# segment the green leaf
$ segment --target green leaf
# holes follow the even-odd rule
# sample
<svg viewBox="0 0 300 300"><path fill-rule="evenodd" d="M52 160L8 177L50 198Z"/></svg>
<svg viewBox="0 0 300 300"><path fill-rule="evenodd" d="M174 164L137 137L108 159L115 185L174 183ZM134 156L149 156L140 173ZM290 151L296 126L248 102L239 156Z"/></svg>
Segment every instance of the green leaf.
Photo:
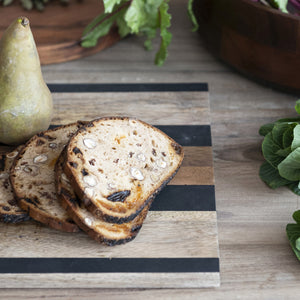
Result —
<svg viewBox="0 0 300 300"><path fill-rule="evenodd" d="M295 243L295 246L298 251L300 251L300 237L298 238L297 239Z"/></svg>
<svg viewBox="0 0 300 300"><path fill-rule="evenodd" d="M288 188L294 193L299 196L300 196L299 182L295 182L297 181L293 182L292 183L287 185Z"/></svg>
<svg viewBox="0 0 300 300"><path fill-rule="evenodd" d="M278 155L277 154L278 151L281 150L280 146L276 143L275 143L273 139L272 132L269 132L265 137L262 143L262 149L263 155L266 160L270 164L275 168L277 168L278 164L280 164L284 158Z"/></svg>
<svg viewBox="0 0 300 300"><path fill-rule="evenodd" d="M275 125L275 123L268 123L263 125L262 125L259 130L259 134L263 136L265 136L270 132L271 132L273 128Z"/></svg>
<svg viewBox="0 0 300 300"><path fill-rule="evenodd" d="M126 11L125 9L123 15L120 15L120 17L116 19L116 22L118 27L118 31L121 38L123 38L129 34L131 33L131 29L127 26L126 20L125 22L124 17Z"/></svg>
<svg viewBox="0 0 300 300"><path fill-rule="evenodd" d="M96 46L97 43L99 38L106 35L109 31L111 28L113 24L113 21L108 19L101 24L101 26L98 26L91 32L85 37L81 44L82 47L91 47Z"/></svg>
<svg viewBox="0 0 300 300"><path fill-rule="evenodd" d="M276 152L277 155L282 157L284 158L288 156L292 151L291 152L291 147L286 147L288 148L281 149Z"/></svg>
<svg viewBox="0 0 300 300"><path fill-rule="evenodd" d="M300 147L298 148L297 148L286 157L282 162L278 164L278 169L280 176L292 181L299 181L300 179Z"/></svg>
<svg viewBox="0 0 300 300"><path fill-rule="evenodd" d="M171 16L168 12L169 6L167 2L163 2L160 7L159 9L160 15L160 31L161 41L160 48L156 55L155 59L155 63L160 66L163 64L167 56L167 48L169 45L171 41L172 37L172 35L168 30L171 24Z"/></svg>
<svg viewBox="0 0 300 300"><path fill-rule="evenodd" d="M298 114L300 114L300 99L296 101L295 109Z"/></svg>
<svg viewBox="0 0 300 300"><path fill-rule="evenodd" d="M298 123L293 123L293 125L292 125L285 131L283 135L282 142L284 148L288 148L289 147L290 149L293 140L294 132L294 128L297 124Z"/></svg>
<svg viewBox="0 0 300 300"><path fill-rule="evenodd" d="M105 11L105 13L111 13L116 5L120 4L123 1L121 0L103 0L104 7Z"/></svg>
<svg viewBox="0 0 300 300"><path fill-rule="evenodd" d="M270 188L275 189L281 186L283 186L291 183L291 181L285 179L280 176L278 170L270 165L268 162L264 162L261 166L259 171L259 175L262 181L264 181Z"/></svg>
<svg viewBox="0 0 300 300"><path fill-rule="evenodd" d="M273 141L277 144L282 148L283 148L283 135L287 129L289 129L291 125L289 123L283 122L285 123L275 123L275 124L272 130Z"/></svg>
<svg viewBox="0 0 300 300"><path fill-rule="evenodd" d="M275 123L280 123L284 122L291 123L295 123L295 122L300 124L300 117L296 117L294 118L283 118L276 121Z"/></svg>
<svg viewBox="0 0 300 300"><path fill-rule="evenodd" d="M83 38L84 40L84 36L88 34L93 29L106 18L108 17L108 14L104 13L100 15L93 19L93 21L88 24L85 28L83 32Z"/></svg>
<svg viewBox="0 0 300 300"><path fill-rule="evenodd" d="M160 27L160 14L159 9L163 2L163 0L147 0L145 4L145 11L147 15L147 22L146 24L142 26L140 30L142 34L146 36L146 39L144 43L144 48L145 46L146 50L152 50L152 40L156 37L157 31Z"/></svg>
<svg viewBox="0 0 300 300"><path fill-rule="evenodd" d="M293 213L293 218L296 222L296 223L300 225L300 210L298 210Z"/></svg>
<svg viewBox="0 0 300 300"><path fill-rule="evenodd" d="M124 17L128 27L131 29L131 33L138 33L140 28L144 25L147 20L147 16L145 10L144 1L142 0L133 0Z"/></svg>
<svg viewBox="0 0 300 300"><path fill-rule="evenodd" d="M287 6L288 0L268 0L269 4L274 7L279 9L283 12L288 13L287 8Z"/></svg>
<svg viewBox="0 0 300 300"><path fill-rule="evenodd" d="M156 28L150 28L152 29L148 28L150 29L146 32L145 33L147 37L146 41L144 42L144 46L146 49L147 50L152 50L152 40L155 38L157 30Z"/></svg>
<svg viewBox="0 0 300 300"><path fill-rule="evenodd" d="M188 7L187 12L188 10L188 15L193 25L193 27L192 31L194 32L198 30L199 29L199 25L195 15L193 11L193 4L194 0L188 0Z"/></svg>
<svg viewBox="0 0 300 300"><path fill-rule="evenodd" d="M169 0L134 0L130 1L120 0L104 0L105 9L105 13L96 18L85 28L82 39L82 46L87 47L96 46L98 38L107 34L115 22L118 27L120 36L123 37L129 34L138 34L146 36L145 47L149 50L152 46L152 39L156 37L157 29L160 29L161 42L160 47L156 55L155 64L162 65L167 56L167 48L170 43L172 34L167 29L170 25L170 21L171 17L167 11L169 7L167 3Z"/></svg>
<svg viewBox="0 0 300 300"><path fill-rule="evenodd" d="M287 224L286 229L287 236L291 246L298 260L300 260L299 240L300 236L300 224Z"/></svg>
<svg viewBox="0 0 300 300"><path fill-rule="evenodd" d="M105 14L100 16L98 20L99 20L100 24L95 27L86 34L83 38L82 44L81 42L82 47L91 47L96 45L99 38L104 36L107 35L115 21L124 13L125 8L122 9L124 10L120 10L113 14ZM97 23L94 19L94 23ZM90 25L89 28L91 28Z"/></svg>
<svg viewBox="0 0 300 300"><path fill-rule="evenodd" d="M292 151L294 150L300 146L300 125L298 125L294 127L293 134L293 140L291 146Z"/></svg>

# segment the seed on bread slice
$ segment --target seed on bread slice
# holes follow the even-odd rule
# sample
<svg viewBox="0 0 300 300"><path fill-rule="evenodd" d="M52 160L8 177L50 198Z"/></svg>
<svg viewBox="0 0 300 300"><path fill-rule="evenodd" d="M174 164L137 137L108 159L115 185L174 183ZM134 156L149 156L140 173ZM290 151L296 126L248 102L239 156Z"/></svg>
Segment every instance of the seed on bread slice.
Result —
<svg viewBox="0 0 300 300"><path fill-rule="evenodd" d="M78 129L84 123L79 122L54 128L38 134L31 138L17 156L11 170L10 179L15 196L20 207L28 213L32 218L53 228L64 231L71 232L75 232L80 231L78 227L62 207L57 198L55 189L54 166L63 148L68 142L70 138Z"/></svg>
<svg viewBox="0 0 300 300"><path fill-rule="evenodd" d="M8 153L4 154L0 156L0 221L7 223L17 223L29 220L30 218L28 214L23 210L19 207L13 193L11 185L9 181L9 175L10 169L15 157L16 157L22 147L23 146L19 146L19 147L12 151Z"/></svg>
<svg viewBox="0 0 300 300"><path fill-rule="evenodd" d="M143 222L146 217L150 204L150 202L135 219L130 222L121 224L108 223L96 217L88 211L77 197L72 187L63 170L64 155L61 155L58 160L55 167L55 179L57 195L60 200L62 205L77 224L84 231L93 239L101 243L111 246L127 243L135 238L142 226Z"/></svg>
<svg viewBox="0 0 300 300"><path fill-rule="evenodd" d="M136 119L125 117L108 117L95 120L84 126L71 138L67 147L64 170L76 193L90 212L108 222L119 223L129 222L135 218L143 209L172 178L180 167L184 156L182 147L160 130L146 123Z"/></svg>

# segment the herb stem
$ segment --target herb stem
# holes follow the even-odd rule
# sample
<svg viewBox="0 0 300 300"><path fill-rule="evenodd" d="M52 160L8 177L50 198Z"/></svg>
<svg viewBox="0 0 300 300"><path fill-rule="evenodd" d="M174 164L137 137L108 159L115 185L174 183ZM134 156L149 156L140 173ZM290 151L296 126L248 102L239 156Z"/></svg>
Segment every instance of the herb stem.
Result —
<svg viewBox="0 0 300 300"><path fill-rule="evenodd" d="M87 33L83 36L81 37L81 41L83 41L94 29L107 20L118 13L125 8L129 7L132 1L133 0L130 0L120 6L115 10L109 14L108 14L97 24Z"/></svg>

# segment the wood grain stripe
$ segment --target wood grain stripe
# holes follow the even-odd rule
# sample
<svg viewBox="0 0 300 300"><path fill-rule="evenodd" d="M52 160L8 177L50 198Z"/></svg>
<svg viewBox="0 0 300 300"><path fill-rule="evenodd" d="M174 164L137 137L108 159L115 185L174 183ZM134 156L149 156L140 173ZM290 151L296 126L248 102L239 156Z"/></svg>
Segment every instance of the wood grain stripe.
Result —
<svg viewBox="0 0 300 300"><path fill-rule="evenodd" d="M64 274L60 273L50 274L7 274L0 274L0 286L3 288L34 288L38 289L43 288L70 288L74 289L83 288L108 288L112 291L116 291L116 287L121 288L135 288L140 290L142 288L193 288L218 287L220 284L220 277L219 272L169 273L142 273L137 273L76 273L72 273ZM46 294L41 294L35 289L34 296L29 299L38 298L44 298ZM103 295L103 291L96 290L96 299L100 299L99 294ZM118 291L119 295L116 299L124 298L124 291ZM19 298L24 299L24 290L21 290ZM125 299L135 299L136 295L133 294ZM149 297L152 299L162 298L159 296ZM174 299L174 296L165 298L167 299ZM90 292L85 290L85 296ZM66 298L73 299L71 296ZM111 293L108 298L111 299ZM139 298L145 298L144 295ZM83 299L80 297L75 299Z"/></svg>
<svg viewBox="0 0 300 300"><path fill-rule="evenodd" d="M214 176L213 169L212 167L200 166L192 166L186 167L182 166L179 170L175 177L170 181L169 185L214 185Z"/></svg>
<svg viewBox="0 0 300 300"><path fill-rule="evenodd" d="M167 125L184 125L188 124L193 125L210 125L210 118L208 100L208 92L121 92L117 93L113 92L106 93L53 93L54 112L52 122L54 124L65 124L79 120L91 120L99 117L116 116L126 116L138 118L150 124Z"/></svg>
<svg viewBox="0 0 300 300"><path fill-rule="evenodd" d="M134 84L85 84L81 83L71 84L60 84L48 84L50 91L54 93L91 93L114 92L193 92L197 91L202 92L208 92L208 83L154 83L146 84L148 83Z"/></svg>
<svg viewBox="0 0 300 300"><path fill-rule="evenodd" d="M215 202L215 190L213 185L167 185L156 198L152 205L150 210L159 211L216 211Z"/></svg>
<svg viewBox="0 0 300 300"><path fill-rule="evenodd" d="M164 132L172 138L178 143L183 146L212 146L211 139L211 129L210 125L170 125L172 126L164 125L155 126Z"/></svg>
<svg viewBox="0 0 300 300"><path fill-rule="evenodd" d="M29 221L21 225L0 224L1 240L0 257L14 258L21 257L49 257L106 258L118 257L119 258L162 258L167 257L171 258L210 257L219 257L216 218L216 211L150 211L142 227L140 232L133 242L113 247L107 247L96 242L83 232L71 234L57 231L37 223L33 221ZM183 201L188 201L188 199L183 199Z"/></svg>
<svg viewBox="0 0 300 300"><path fill-rule="evenodd" d="M219 272L219 258L204 258L200 257L198 258L0 258L0 273L83 273L127 273L134 272L153 273L162 272L166 273L173 272L187 272L191 273L198 272Z"/></svg>

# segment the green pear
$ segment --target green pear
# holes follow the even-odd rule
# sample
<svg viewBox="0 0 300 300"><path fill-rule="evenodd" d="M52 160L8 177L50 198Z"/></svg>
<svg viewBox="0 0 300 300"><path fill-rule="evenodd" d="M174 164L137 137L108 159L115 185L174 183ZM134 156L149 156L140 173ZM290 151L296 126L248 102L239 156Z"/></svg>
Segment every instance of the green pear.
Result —
<svg viewBox="0 0 300 300"><path fill-rule="evenodd" d="M0 41L0 142L11 145L23 143L35 134L48 128L52 117L53 106L51 93L43 80L39 58L35 43L30 27L28 18L20 17L13 22L5 31Z"/></svg>

